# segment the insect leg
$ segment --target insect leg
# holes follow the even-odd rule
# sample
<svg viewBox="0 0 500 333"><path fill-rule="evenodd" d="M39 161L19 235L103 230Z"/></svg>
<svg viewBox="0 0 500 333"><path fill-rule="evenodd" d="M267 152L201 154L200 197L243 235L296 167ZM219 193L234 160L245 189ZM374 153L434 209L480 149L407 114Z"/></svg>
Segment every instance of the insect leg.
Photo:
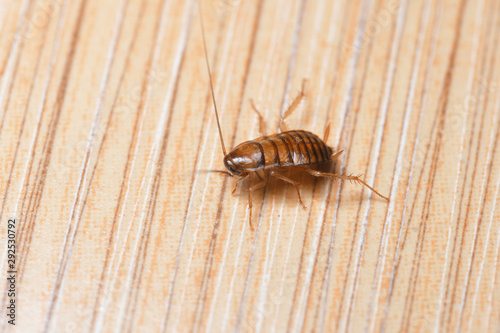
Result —
<svg viewBox="0 0 500 333"><path fill-rule="evenodd" d="M253 206L252 202L252 198L251 193L254 191L264 187L267 183L267 180L264 180L250 187L248 190L249 210L250 210L249 221L250 228L252 231L254 230L252 224L252 206Z"/></svg>
<svg viewBox="0 0 500 333"><path fill-rule="evenodd" d="M389 198L386 197L382 195L364 181L358 176L340 174L330 173L326 173L315 170L308 169L307 172L314 176L318 177L322 177L334 179L338 179L347 180L362 184L363 185L367 187L372 191L384 199L389 202Z"/></svg>
<svg viewBox="0 0 500 333"><path fill-rule="evenodd" d="M307 81L306 79L303 79L302 84L301 90L299 94L293 101L284 113L280 118L279 125L279 132L287 131L286 130L286 125L284 124L284 120L291 115L291 114L296 108L302 99L305 95L305 89Z"/></svg>
<svg viewBox="0 0 500 333"><path fill-rule="evenodd" d="M340 150L342 151L339 151L332 155L331 158L333 160L339 157L339 155L345 150Z"/></svg>
<svg viewBox="0 0 500 333"><path fill-rule="evenodd" d="M328 139L330 131L330 127L331 123L328 123L328 124L325 131L323 141L326 143Z"/></svg>
<svg viewBox="0 0 500 333"><path fill-rule="evenodd" d="M233 196L235 192L239 183L249 175L247 174L243 176L237 180L233 189L232 194Z"/></svg>
<svg viewBox="0 0 500 333"><path fill-rule="evenodd" d="M306 207L302 201L301 198L300 192L297 185L300 183L296 181L295 181L280 174L272 170L268 173L271 175L288 183L289 183L294 186L297 192L299 201L303 208L306 209Z"/></svg>
<svg viewBox="0 0 500 333"><path fill-rule="evenodd" d="M202 173L218 173L223 174L229 176L233 176L228 171L222 170L215 170L199 169L201 170L197 170L197 172Z"/></svg>
<svg viewBox="0 0 500 333"><path fill-rule="evenodd" d="M264 136L265 130L266 132L266 127L265 122L262 115L257 108L254 103L253 99L251 99L250 102L253 110L255 111L259 118L259 131L261 136Z"/></svg>

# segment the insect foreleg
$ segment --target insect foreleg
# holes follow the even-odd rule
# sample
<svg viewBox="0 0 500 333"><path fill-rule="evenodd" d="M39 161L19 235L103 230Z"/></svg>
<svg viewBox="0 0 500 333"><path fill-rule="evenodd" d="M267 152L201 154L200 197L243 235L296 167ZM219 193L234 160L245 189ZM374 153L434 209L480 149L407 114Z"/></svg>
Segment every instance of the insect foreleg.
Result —
<svg viewBox="0 0 500 333"><path fill-rule="evenodd" d="M228 171L222 170L211 170L201 169L203 170L198 170L198 172L203 173L218 173L223 174L229 176L233 176Z"/></svg>
<svg viewBox="0 0 500 333"><path fill-rule="evenodd" d="M232 194L233 196L235 192L239 183L249 175L247 174L243 176L236 181L232 192Z"/></svg>
<svg viewBox="0 0 500 333"><path fill-rule="evenodd" d="M367 187L375 193L384 199L389 202L388 198L382 195L369 185L358 176L330 173L326 173L315 170L308 169L307 172L314 176L319 177L324 177L328 178L335 179L347 180L359 183Z"/></svg>
<svg viewBox="0 0 500 333"><path fill-rule="evenodd" d="M262 181L252 186L248 189L249 211L249 222L250 228L252 231L254 230L252 224L252 205L253 207L252 200L252 192L256 190L260 189L266 186L267 182L267 180L262 180Z"/></svg>

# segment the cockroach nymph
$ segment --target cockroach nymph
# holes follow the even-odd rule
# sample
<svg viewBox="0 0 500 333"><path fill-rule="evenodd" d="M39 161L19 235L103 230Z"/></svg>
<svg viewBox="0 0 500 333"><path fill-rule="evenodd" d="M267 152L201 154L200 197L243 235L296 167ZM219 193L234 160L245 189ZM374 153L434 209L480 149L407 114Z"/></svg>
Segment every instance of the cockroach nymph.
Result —
<svg viewBox="0 0 500 333"><path fill-rule="evenodd" d="M294 186L297 192L299 202L305 208L298 187L299 183L283 175L279 171L294 167L303 167L304 171L316 177L323 177L333 179L347 180L364 185L383 199L390 200L378 192L358 176L342 174L322 172L311 168L318 165L331 162L338 158L343 151L337 151L325 143L329 135L330 125L327 126L323 139L310 132L302 130L286 130L284 121L296 108L305 95L306 80L303 80L301 91L280 118L279 125L279 133L267 136L263 134L265 125L263 118L252 100L250 101L253 109L259 117L260 132L261 136L253 140L242 142L227 153L224 142L216 103L211 71L208 59L203 20L200 8L199 13L206 64L208 73L213 104L222 148L224 165L227 171L215 171L234 177L239 177L232 192L234 194L238 185L242 180L256 175L260 182L248 188L249 216L250 227L252 230L252 192L265 187L270 177L274 177Z"/></svg>

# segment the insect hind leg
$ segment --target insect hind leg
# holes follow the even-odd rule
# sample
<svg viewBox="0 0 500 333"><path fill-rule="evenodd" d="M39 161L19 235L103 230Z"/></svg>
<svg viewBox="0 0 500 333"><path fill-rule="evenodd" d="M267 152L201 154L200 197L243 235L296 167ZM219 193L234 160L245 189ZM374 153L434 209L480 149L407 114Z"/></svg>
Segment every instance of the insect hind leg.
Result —
<svg viewBox="0 0 500 333"><path fill-rule="evenodd" d="M372 191L382 198L389 202L389 198L386 197L381 194L369 185L363 180L358 176L341 174L331 173L327 173L315 170L314 170L309 169L305 171L312 175L318 177L323 177L333 179L349 180L350 181L361 184L367 187Z"/></svg>

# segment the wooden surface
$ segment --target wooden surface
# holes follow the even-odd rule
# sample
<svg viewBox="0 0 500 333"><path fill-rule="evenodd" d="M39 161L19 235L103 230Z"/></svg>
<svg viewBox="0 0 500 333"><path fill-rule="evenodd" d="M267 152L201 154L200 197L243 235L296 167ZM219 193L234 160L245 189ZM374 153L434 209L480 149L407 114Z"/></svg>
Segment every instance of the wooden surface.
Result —
<svg viewBox="0 0 500 333"><path fill-rule="evenodd" d="M365 180L391 199L389 205L360 186L296 175L307 210L300 207L293 187L276 181L254 196L254 233L249 228L246 183L232 197L233 179L199 170L224 169L211 101L195 0L0 0L0 162L2 271L7 275L7 218L17 218L17 324L12 328L3 312L0 331L37 332L280 331L385 332L500 332L500 144L500 0L431 0L413 1L377 0L216 0L203 2L208 48L226 145L231 146L258 136L258 121L248 102L253 97L273 132L280 112L296 96L303 78L308 78L307 98L287 122L289 128L306 129L322 135L327 123L332 123L329 145L345 151L336 169L348 173L362 173ZM1 292L2 309L8 305L7 293Z"/></svg>

